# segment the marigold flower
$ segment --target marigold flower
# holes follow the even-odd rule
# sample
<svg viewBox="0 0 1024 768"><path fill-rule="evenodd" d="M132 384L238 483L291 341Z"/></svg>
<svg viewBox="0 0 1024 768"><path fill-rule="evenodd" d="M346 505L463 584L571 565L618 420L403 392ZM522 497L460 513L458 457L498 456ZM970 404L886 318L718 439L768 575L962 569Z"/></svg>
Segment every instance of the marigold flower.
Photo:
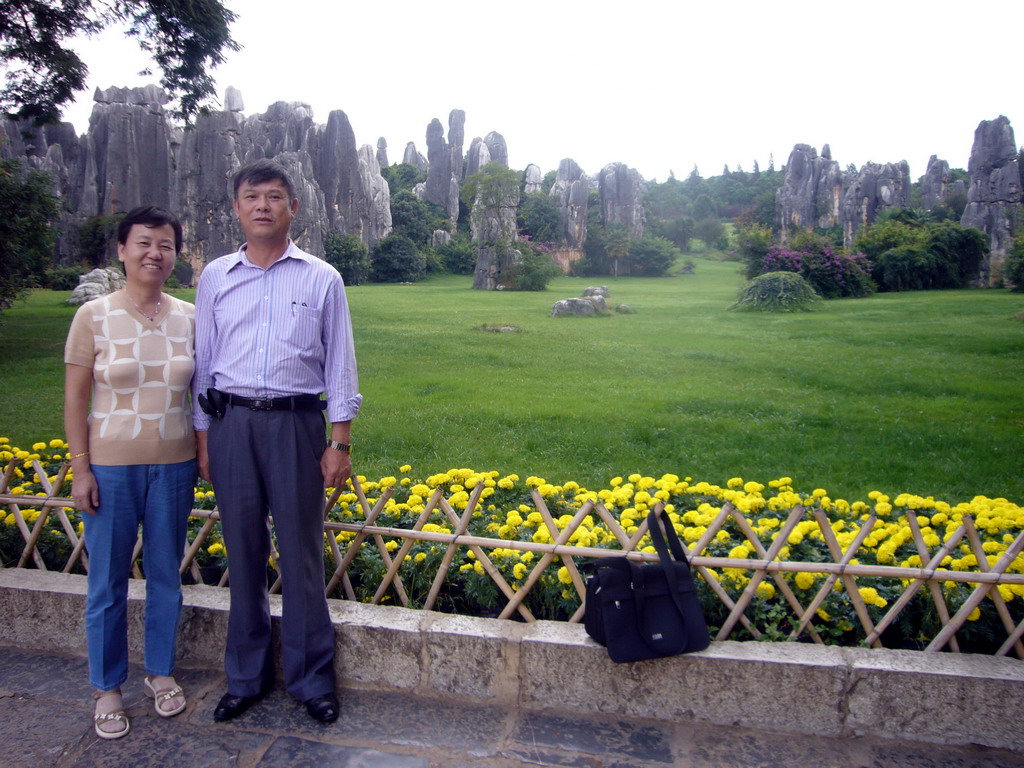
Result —
<svg viewBox="0 0 1024 768"><path fill-rule="evenodd" d="M814 585L816 578L814 574L801 571L796 574L794 581L797 587L802 590L811 589Z"/></svg>
<svg viewBox="0 0 1024 768"><path fill-rule="evenodd" d="M763 580L757 585L756 592L759 597L769 600L775 597L776 591L774 584L767 580Z"/></svg>

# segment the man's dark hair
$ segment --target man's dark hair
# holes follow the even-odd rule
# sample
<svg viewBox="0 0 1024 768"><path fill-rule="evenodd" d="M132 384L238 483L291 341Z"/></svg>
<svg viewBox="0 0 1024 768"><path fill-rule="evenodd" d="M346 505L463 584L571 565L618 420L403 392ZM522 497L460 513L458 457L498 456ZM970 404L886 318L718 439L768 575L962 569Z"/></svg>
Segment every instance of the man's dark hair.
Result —
<svg viewBox="0 0 1024 768"><path fill-rule="evenodd" d="M117 236L118 242L122 245L126 245L131 228L137 224L152 228L170 225L174 231L175 241L175 251L177 255L181 253L183 242L183 232L181 223L175 215L164 209L156 206L141 206L129 211L118 224Z"/></svg>
<svg viewBox="0 0 1024 768"><path fill-rule="evenodd" d="M253 186L272 181L280 181L285 187L290 200L295 199L294 187L290 177L282 165L272 160L264 159L249 164L240 169L236 174L233 181L234 196L237 200L239 190L242 185L247 183Z"/></svg>

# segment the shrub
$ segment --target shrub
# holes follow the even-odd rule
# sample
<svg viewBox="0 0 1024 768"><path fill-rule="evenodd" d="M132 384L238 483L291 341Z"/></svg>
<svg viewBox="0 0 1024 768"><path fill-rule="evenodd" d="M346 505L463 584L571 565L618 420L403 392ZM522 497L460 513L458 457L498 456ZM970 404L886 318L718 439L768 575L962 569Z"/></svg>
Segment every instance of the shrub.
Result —
<svg viewBox="0 0 1024 768"><path fill-rule="evenodd" d="M748 226L740 226L737 231L737 252L744 267L745 276L748 280L755 277L762 272L764 257L776 242L776 234L770 227L756 223L752 223Z"/></svg>
<svg viewBox="0 0 1024 768"><path fill-rule="evenodd" d="M444 268L452 274L463 275L472 275L476 266L477 248L466 235L458 234L449 243L437 247L436 251Z"/></svg>
<svg viewBox="0 0 1024 768"><path fill-rule="evenodd" d="M1004 268L1004 278L1010 286L1012 291L1019 292L1024 292L1024 236L1014 239L1011 251L1007 258Z"/></svg>
<svg viewBox="0 0 1024 768"><path fill-rule="evenodd" d="M874 290L874 284L870 276L870 264L865 256L860 253L849 255L841 249L835 250L828 246L823 253L811 253L806 261L802 274L823 298L862 297L870 295Z"/></svg>
<svg viewBox="0 0 1024 768"><path fill-rule="evenodd" d="M867 255L871 266L871 275L880 291L891 291L954 288L965 287L977 275L988 248L984 235L974 228L966 228L953 221L928 222L905 211L888 213L875 224L862 231L856 241L856 247Z"/></svg>
<svg viewBox="0 0 1024 768"><path fill-rule="evenodd" d="M923 232L920 227L893 220L884 220L864 228L858 233L854 247L867 255L872 262L876 262L886 251L900 246L913 245L920 243L923 238Z"/></svg>
<svg viewBox="0 0 1024 768"><path fill-rule="evenodd" d="M555 200L546 193L536 192L528 195L523 199L517 211L517 224L522 234L528 235L535 241L553 241L559 236L560 222L559 208Z"/></svg>
<svg viewBox="0 0 1024 768"><path fill-rule="evenodd" d="M415 282L421 279L426 271L426 260L411 240L401 235L390 235L377 243L373 251L370 279L375 282Z"/></svg>
<svg viewBox="0 0 1024 768"><path fill-rule="evenodd" d="M726 230L723 224L716 218L709 217L696 221L694 233L705 245L705 250L712 249L724 250L728 248L728 239Z"/></svg>
<svg viewBox="0 0 1024 768"><path fill-rule="evenodd" d="M503 274L502 283L506 290L519 291L545 291L551 279L561 274L560 268L555 264L547 251L525 242L518 242L515 247L521 255Z"/></svg>
<svg viewBox="0 0 1024 768"><path fill-rule="evenodd" d="M341 236L335 233L329 233L325 239L325 260L337 269L346 284L351 285L358 285L365 281L370 272L371 264L368 247L360 238L354 235Z"/></svg>
<svg viewBox="0 0 1024 768"><path fill-rule="evenodd" d="M798 311L808 311L820 298L811 285L797 273L788 271L766 273L753 278L743 290L737 302L730 309L779 312Z"/></svg>
<svg viewBox="0 0 1024 768"><path fill-rule="evenodd" d="M987 249L984 235L974 228L965 228L950 221L926 225L917 243L902 245L888 249L873 261L872 273L881 291L893 291L962 288L976 276Z"/></svg>
<svg viewBox="0 0 1024 768"><path fill-rule="evenodd" d="M987 239L981 231L972 227L965 227L953 222L945 221L927 225L924 245L933 256L935 269L932 279L934 288L959 288L966 287L972 279L978 276L981 264L988 251Z"/></svg>
<svg viewBox="0 0 1024 768"><path fill-rule="evenodd" d="M932 270L928 251L920 245L902 245L885 251L875 262L873 271L880 289L886 291L920 290L928 287L925 276Z"/></svg>
<svg viewBox="0 0 1024 768"><path fill-rule="evenodd" d="M103 266L107 261L109 255L113 256L118 224L125 214L119 214L90 216L79 226L79 238L80 256L94 267Z"/></svg>
<svg viewBox="0 0 1024 768"><path fill-rule="evenodd" d="M11 302L39 283L44 276L51 254L56 232L50 223L58 218L59 200L52 192L52 179L44 173L34 170L23 171L21 161L0 158L0 209L4 213L0 219L0 310L10 306Z"/></svg>
<svg viewBox="0 0 1024 768"><path fill-rule="evenodd" d="M797 273L807 280L817 293L824 298L859 297L870 295L874 287L869 274L870 266L864 254L847 255L842 249L833 249L829 244L819 251L793 251L777 245L771 247L763 259L760 272L765 273L784 271Z"/></svg>
<svg viewBox="0 0 1024 768"><path fill-rule="evenodd" d="M177 258L172 273L172 277L178 281L179 285L192 286L194 277L194 270L191 264L185 260Z"/></svg>
<svg viewBox="0 0 1024 768"><path fill-rule="evenodd" d="M79 266L69 266L48 269L45 274L45 285L52 290L59 291L72 291L78 286L80 277L84 274L85 270Z"/></svg>
<svg viewBox="0 0 1024 768"><path fill-rule="evenodd" d="M447 229L449 222L441 208L417 197L410 191L402 190L392 196L390 202L390 209L392 217L392 234L405 236L414 242L418 247L427 245L433 232L438 229Z"/></svg>
<svg viewBox="0 0 1024 768"><path fill-rule="evenodd" d="M663 276L682 255L681 251L670 241L662 237L644 235L641 239L630 242L629 258L639 274L650 276Z"/></svg>

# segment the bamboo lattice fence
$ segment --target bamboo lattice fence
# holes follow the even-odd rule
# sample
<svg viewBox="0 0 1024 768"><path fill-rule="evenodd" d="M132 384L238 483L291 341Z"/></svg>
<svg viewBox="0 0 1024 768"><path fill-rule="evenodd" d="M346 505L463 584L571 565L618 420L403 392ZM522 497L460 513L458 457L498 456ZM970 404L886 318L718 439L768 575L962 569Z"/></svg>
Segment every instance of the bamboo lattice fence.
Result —
<svg viewBox="0 0 1024 768"><path fill-rule="evenodd" d="M997 587L1024 585L1024 574L1007 570L1024 548L1023 530L991 565L973 519L965 514L958 529L937 547L928 547L914 511L907 510L906 517L922 567L913 568L856 563L856 557L877 518L872 514L846 549L841 546L824 510L795 504L767 548L743 514L726 501L701 537L686 550L693 567L720 605L722 618L715 639L727 639L741 627L754 639L764 639L764 630L747 614L762 582L770 581L788 606L789 638L826 642L815 623L823 603L839 582L851 602L867 644L881 648L883 635L916 596L923 595L938 616L940 628L923 650L961 652L957 637L971 613L989 598L1007 635L994 654L1024 656L1024 618L1015 619ZM385 570L370 601L377 604L389 599L409 608L435 609L458 551L466 550L494 583L504 599L497 618L535 621L526 600L549 568L564 566L580 604L567 620L575 623L582 620L585 583L576 560L624 555L638 561L657 561L657 555L638 548L646 532L646 520L630 534L603 503L586 500L568 522L556 522L542 495L534 488L531 497L549 531L558 531L552 542L516 541L470 534L470 523L479 506L484 485L477 485L460 513L439 487L435 489L411 528L377 525L394 489L386 487L372 504L355 478L352 485L363 519L344 523L327 518L341 491L337 489L324 507L326 594L352 600L358 599L351 577L354 560L367 548L379 556ZM12 476L20 462L11 459L0 482L0 502L11 515L24 543L16 567L48 569L39 550L41 537L54 517L70 545L70 554L60 568L62 572L88 571L84 541L67 515L73 500L62 496L69 465L65 463L55 477L49 479L37 460L32 463L46 497L10 494ZM792 532L804 520L815 520L833 561L829 562L777 559ZM422 566L406 558L416 542L428 542L444 549L421 604L413 604L402 575ZM216 510L195 509L191 515L202 523L187 542L180 570L199 583L202 577L197 557L220 518ZM707 555L706 548L730 521L742 533L758 558L734 558ZM898 595L880 618L873 618L860 592L857 579L885 580L898 586ZM530 551L537 557L523 583L513 586L491 558L496 550ZM615 537L619 549L574 545L570 540L588 516L597 517ZM948 570L939 565L964 540L978 562L975 570ZM803 572L824 577L812 598L800 600L786 575ZM960 582L971 586L970 596L951 612L941 586L943 582ZM721 572L741 571L748 577L742 590L730 595ZM424 529L429 519L438 514L448 521L449 532ZM28 505L41 511L30 524L21 510ZM137 558L141 551L141 537L136 547L133 576L143 577ZM225 568L215 583L225 587L231 572ZM271 591L280 591L280 576L272 572Z"/></svg>

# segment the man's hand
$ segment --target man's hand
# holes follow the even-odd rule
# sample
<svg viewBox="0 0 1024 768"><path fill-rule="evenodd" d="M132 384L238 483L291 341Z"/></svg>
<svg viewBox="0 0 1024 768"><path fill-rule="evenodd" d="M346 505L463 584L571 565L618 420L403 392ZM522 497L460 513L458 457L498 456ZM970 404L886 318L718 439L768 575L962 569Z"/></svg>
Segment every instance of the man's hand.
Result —
<svg viewBox="0 0 1024 768"><path fill-rule="evenodd" d="M325 488L329 487L342 488L351 475L351 458L349 454L327 446L324 450L321 460L321 467Z"/></svg>
<svg viewBox="0 0 1024 768"><path fill-rule="evenodd" d="M197 447L197 468L199 476L204 480L208 482L212 482L210 471L210 464L207 439L208 435L207 431L196 431Z"/></svg>

